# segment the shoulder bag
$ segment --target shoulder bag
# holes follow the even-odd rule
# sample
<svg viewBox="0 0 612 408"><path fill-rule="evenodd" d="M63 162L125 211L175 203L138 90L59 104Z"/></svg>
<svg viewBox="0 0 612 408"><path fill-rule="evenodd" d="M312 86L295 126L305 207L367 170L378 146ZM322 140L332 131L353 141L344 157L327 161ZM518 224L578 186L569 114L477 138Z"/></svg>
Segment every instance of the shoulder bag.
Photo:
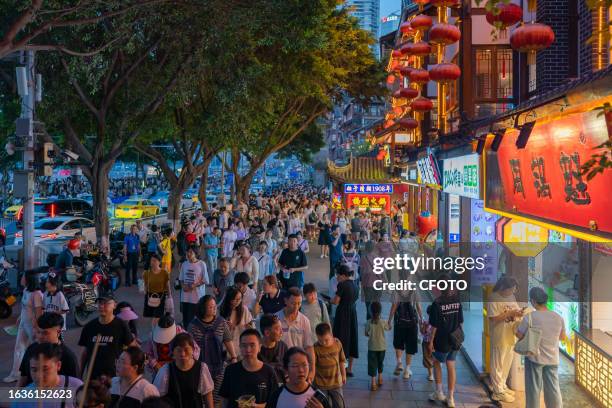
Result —
<svg viewBox="0 0 612 408"><path fill-rule="evenodd" d="M542 330L532 326L531 312L528 316L528 326L526 331L522 339L517 342L514 347L514 351L520 355L529 356L537 356L539 353L539 348L541 340Z"/></svg>

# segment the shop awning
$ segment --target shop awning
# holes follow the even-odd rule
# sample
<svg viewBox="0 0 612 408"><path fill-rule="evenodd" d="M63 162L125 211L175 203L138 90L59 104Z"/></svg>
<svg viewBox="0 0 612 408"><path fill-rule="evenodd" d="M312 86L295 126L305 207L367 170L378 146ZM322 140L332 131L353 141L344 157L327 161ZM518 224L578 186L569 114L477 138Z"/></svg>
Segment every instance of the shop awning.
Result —
<svg viewBox="0 0 612 408"><path fill-rule="evenodd" d="M347 166L338 166L328 160L328 175L335 181L341 183L362 183L389 182L393 181L391 176L387 171L382 160L378 160L374 157L353 157Z"/></svg>

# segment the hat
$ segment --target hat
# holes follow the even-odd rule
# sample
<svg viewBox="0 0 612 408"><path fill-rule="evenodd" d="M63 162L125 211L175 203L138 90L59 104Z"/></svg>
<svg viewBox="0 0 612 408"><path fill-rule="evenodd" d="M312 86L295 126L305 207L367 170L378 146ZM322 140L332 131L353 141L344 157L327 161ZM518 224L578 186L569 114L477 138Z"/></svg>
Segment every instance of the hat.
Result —
<svg viewBox="0 0 612 408"><path fill-rule="evenodd" d="M110 300L116 301L112 293L102 293L97 297L96 302L106 302Z"/></svg>
<svg viewBox="0 0 612 408"><path fill-rule="evenodd" d="M129 321L138 319L138 315L128 306L121 308L119 313L117 315L118 318L125 321Z"/></svg>
<svg viewBox="0 0 612 408"><path fill-rule="evenodd" d="M76 239L70 239L72 240L68 241L67 247L71 250L75 250L79 248L80 246L80 240Z"/></svg>
<svg viewBox="0 0 612 408"><path fill-rule="evenodd" d="M160 344L169 344L175 337L177 332L177 328L174 320L171 315L167 314L160 318L157 325L153 329L153 342Z"/></svg>

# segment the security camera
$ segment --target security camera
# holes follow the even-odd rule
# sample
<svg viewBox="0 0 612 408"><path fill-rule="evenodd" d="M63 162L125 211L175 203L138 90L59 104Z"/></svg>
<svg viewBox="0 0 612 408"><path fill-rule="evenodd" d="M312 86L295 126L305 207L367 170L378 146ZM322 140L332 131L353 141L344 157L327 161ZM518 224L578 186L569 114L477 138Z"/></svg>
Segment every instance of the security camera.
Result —
<svg viewBox="0 0 612 408"><path fill-rule="evenodd" d="M69 159L74 161L78 160L80 156L76 153L69 150L63 150L62 153L62 155Z"/></svg>

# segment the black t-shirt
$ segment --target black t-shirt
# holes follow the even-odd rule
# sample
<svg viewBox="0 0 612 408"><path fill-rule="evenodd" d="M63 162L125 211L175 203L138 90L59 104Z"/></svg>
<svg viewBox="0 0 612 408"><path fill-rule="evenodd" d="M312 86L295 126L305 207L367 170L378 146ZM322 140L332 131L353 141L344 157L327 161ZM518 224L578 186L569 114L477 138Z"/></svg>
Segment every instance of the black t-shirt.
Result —
<svg viewBox="0 0 612 408"><path fill-rule="evenodd" d="M305 253L300 249L292 251L287 248L282 251L278 261L279 264L288 269L291 268L297 268L302 267L307 265L307 261ZM278 275L282 283L284 288L288 288L299 285L299 272L290 273L290 279L285 279L281 270Z"/></svg>
<svg viewBox="0 0 612 408"><path fill-rule="evenodd" d="M101 337L100 343L94 363L92 374L92 378L96 378L103 374L112 377L116 376L115 362L125 347L129 345L133 340L133 336L126 322L118 318L114 318L110 323L102 325L97 318L87 323L83 328L79 341L79 345L87 348L87 358L91 357L98 333Z"/></svg>
<svg viewBox="0 0 612 408"><path fill-rule="evenodd" d="M463 320L462 306L460 300L456 295L451 297L441 297L435 300L432 304L429 316L429 321L431 325L437 329L434 339L434 350L440 352L446 353L452 350L449 340L450 334L459 327Z"/></svg>
<svg viewBox="0 0 612 408"><path fill-rule="evenodd" d="M265 363L270 365L275 370L277 377L279 383L284 381L285 375L285 371L283 367L283 359L284 355L288 349L287 345L281 340L276 343L275 347L270 348L266 348L262 343L261 349L258 355L258 358Z"/></svg>
<svg viewBox="0 0 612 408"><path fill-rule="evenodd" d="M59 372L60 375L68 376L76 378L80 378L80 375L77 357L72 350L71 350L63 344L59 344L62 350L61 365ZM34 347L38 345L38 343L33 343L26 349L19 368L21 376L27 377L26 385L33 382L30 373L30 360Z"/></svg>
<svg viewBox="0 0 612 408"><path fill-rule="evenodd" d="M260 301L259 304L261 307L264 314L274 314L282 310L285 306L285 300L287 297L287 291L280 289L276 296L272 298L267 294L264 295Z"/></svg>
<svg viewBox="0 0 612 408"><path fill-rule="evenodd" d="M238 408L236 401L241 395L254 395L258 404L266 403L271 395L278 387L276 375L274 369L270 366L264 363L261 369L255 372L250 372L245 369L240 361L230 365L226 368L222 384L219 391L219 395L228 400L227 408Z"/></svg>

